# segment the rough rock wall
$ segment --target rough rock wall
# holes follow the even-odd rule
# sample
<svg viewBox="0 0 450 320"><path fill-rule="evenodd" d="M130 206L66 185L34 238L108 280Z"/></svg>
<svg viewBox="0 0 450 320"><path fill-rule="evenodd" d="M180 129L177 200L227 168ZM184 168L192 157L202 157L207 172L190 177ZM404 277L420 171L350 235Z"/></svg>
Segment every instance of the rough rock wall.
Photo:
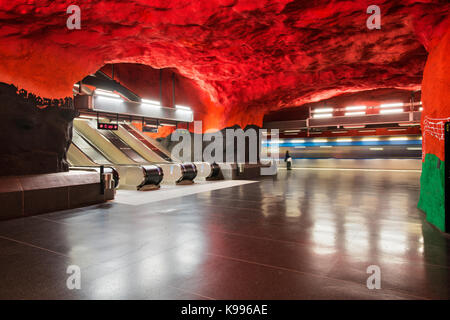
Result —
<svg viewBox="0 0 450 320"><path fill-rule="evenodd" d="M73 1L52 0L32 1L0 0L0 17L2 24L0 31L0 80L48 97L64 97L71 94L72 84L109 63L129 62L146 64L155 68L174 68L181 75L194 81L209 98L211 105L205 105L206 114L220 109L220 128L237 124L244 128L247 124L261 125L263 115L268 111L327 98L345 92L351 92L384 87L419 88L428 48L448 23L449 2L433 0L360 0L356 1L248 0L170 1L166 0L104 1L80 1L81 15L81 30L66 29L66 9ZM367 30L367 7L374 4L381 7L381 30Z"/></svg>
<svg viewBox="0 0 450 320"><path fill-rule="evenodd" d="M72 121L76 114L76 110L53 106L41 108L34 99L27 99L17 93L17 88L11 85L0 83L0 118L2 122L0 129L0 176L11 175L18 175L61 172L68 170L68 164L66 160L66 155L72 136Z"/></svg>
<svg viewBox="0 0 450 320"><path fill-rule="evenodd" d="M444 165L445 155L443 134L444 136L444 129L443 124L450 120L450 61L449 57L450 47L450 27L445 35L437 45L430 49L430 54L425 68L422 86L422 100L424 110L422 114L423 148L423 162L421 180L421 190L419 206L427 215L427 220L435 225L444 232L445 222Z"/></svg>

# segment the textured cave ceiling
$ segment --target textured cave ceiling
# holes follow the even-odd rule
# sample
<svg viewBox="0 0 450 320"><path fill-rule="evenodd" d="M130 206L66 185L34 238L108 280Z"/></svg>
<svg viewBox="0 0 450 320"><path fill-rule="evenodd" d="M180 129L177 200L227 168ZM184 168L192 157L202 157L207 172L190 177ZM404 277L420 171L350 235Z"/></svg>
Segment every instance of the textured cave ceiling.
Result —
<svg viewBox="0 0 450 320"><path fill-rule="evenodd" d="M66 9L74 1L24 1L0 0L0 81L14 84L43 96L51 98L70 96L74 83L108 63L140 63L156 68L171 68L195 85L192 94L201 94L203 102L192 107L209 116L210 126L260 124L265 112L328 98L344 93L384 88L419 89L428 50L449 26L448 15L450 8L448 1L413 0L393 1L314 1L271 0L145 1L80 1L81 15L81 30L68 30ZM367 7L374 4L381 7L381 30L367 30Z"/></svg>

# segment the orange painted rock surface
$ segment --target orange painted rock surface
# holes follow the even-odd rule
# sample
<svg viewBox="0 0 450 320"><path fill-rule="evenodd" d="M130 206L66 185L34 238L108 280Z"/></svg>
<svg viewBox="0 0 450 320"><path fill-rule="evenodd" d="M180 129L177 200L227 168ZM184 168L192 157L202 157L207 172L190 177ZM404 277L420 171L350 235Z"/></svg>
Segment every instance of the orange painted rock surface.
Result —
<svg viewBox="0 0 450 320"><path fill-rule="evenodd" d="M0 82L12 83L31 92L51 98L71 95L72 84L109 63L142 63L157 69L170 68L189 81L203 95L196 112L202 112L208 128L234 125L261 124L263 115L268 111L328 98L342 93L387 87L398 88L419 88L428 49L442 33L448 23L449 4L432 0L318 1L265 0L259 1L248 0L170 1L166 0L104 1L80 1L81 15L81 30L66 29L67 8L74 1L26 1L0 0L0 17L2 24L0 31ZM374 4L381 7L381 30L367 30L367 7Z"/></svg>

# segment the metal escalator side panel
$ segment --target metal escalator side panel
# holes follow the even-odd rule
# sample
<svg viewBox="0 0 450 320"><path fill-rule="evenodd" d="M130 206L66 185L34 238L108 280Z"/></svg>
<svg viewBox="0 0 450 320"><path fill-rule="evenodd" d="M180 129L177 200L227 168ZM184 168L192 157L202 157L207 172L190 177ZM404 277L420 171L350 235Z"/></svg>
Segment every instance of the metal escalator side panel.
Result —
<svg viewBox="0 0 450 320"><path fill-rule="evenodd" d="M88 139L84 138L74 127L73 129L72 144L78 148L88 159L96 164L101 165L110 165L111 163L95 146L90 143Z"/></svg>
<svg viewBox="0 0 450 320"><path fill-rule="evenodd" d="M163 152L157 147L149 141L143 137L133 128L130 125L126 124L122 124L122 125L126 130L150 149L160 157L164 160L167 161L172 162L172 159Z"/></svg>
<svg viewBox="0 0 450 320"><path fill-rule="evenodd" d="M75 144L71 143L67 152L67 160L71 166L96 166L96 164L86 155L78 148Z"/></svg>
<svg viewBox="0 0 450 320"><path fill-rule="evenodd" d="M120 165L136 165L137 163L133 161L128 157L120 150L115 146L105 137L101 134L97 128L93 126L91 121L89 121L82 119L74 119L74 128L92 145L110 160L113 164Z"/></svg>
<svg viewBox="0 0 450 320"><path fill-rule="evenodd" d="M160 157L150 149L144 144L121 125L119 125L117 131L111 131L131 147L135 151L147 161L147 163L158 163L162 161Z"/></svg>
<svg viewBox="0 0 450 320"><path fill-rule="evenodd" d="M143 158L127 144L115 134L111 131L107 130L101 132L102 135L108 140L117 148L129 158L135 162L140 163L147 163L147 161Z"/></svg>

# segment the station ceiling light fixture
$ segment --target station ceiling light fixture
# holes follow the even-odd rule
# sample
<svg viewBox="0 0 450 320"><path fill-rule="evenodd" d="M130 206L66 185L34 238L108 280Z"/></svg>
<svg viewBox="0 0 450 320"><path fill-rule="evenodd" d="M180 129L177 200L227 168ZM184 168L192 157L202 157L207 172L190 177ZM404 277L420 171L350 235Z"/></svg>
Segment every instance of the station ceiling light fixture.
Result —
<svg viewBox="0 0 450 320"><path fill-rule="evenodd" d="M341 143L350 142L354 141L350 138L340 138L342 139L337 139L336 142Z"/></svg>
<svg viewBox="0 0 450 320"><path fill-rule="evenodd" d="M363 105L358 105L360 106L349 106L345 107L345 110L348 111L366 110L367 106Z"/></svg>
<svg viewBox="0 0 450 320"><path fill-rule="evenodd" d="M387 108L400 107L404 106L404 103L400 102L396 102L394 103L381 104L380 107L381 108Z"/></svg>
<svg viewBox="0 0 450 320"><path fill-rule="evenodd" d="M176 109L178 110L192 112L191 108L187 106L179 105L175 105Z"/></svg>
<svg viewBox="0 0 450 320"><path fill-rule="evenodd" d="M94 94L97 96L112 99L119 100L123 100L120 95L113 92L97 88L96 90L95 88Z"/></svg>
<svg viewBox="0 0 450 320"><path fill-rule="evenodd" d="M380 114L388 114L401 113L405 111L401 108L397 108L395 109L388 109L380 110Z"/></svg>
<svg viewBox="0 0 450 320"><path fill-rule="evenodd" d="M155 108L161 108L161 105L159 101L152 100L146 99L141 99L141 105L145 106L149 106Z"/></svg>
<svg viewBox="0 0 450 320"><path fill-rule="evenodd" d="M330 118L332 117L332 113L317 113L319 114L315 114L314 113L313 118Z"/></svg>
<svg viewBox="0 0 450 320"><path fill-rule="evenodd" d="M358 129L365 128L365 125L355 125L351 126L344 126L345 129Z"/></svg>
<svg viewBox="0 0 450 320"><path fill-rule="evenodd" d="M334 111L334 109L332 108L315 108L317 109L313 109L312 112L315 113L329 113Z"/></svg>
<svg viewBox="0 0 450 320"><path fill-rule="evenodd" d="M345 116L353 116L364 115L367 113L364 111L356 111L354 112L345 112Z"/></svg>

